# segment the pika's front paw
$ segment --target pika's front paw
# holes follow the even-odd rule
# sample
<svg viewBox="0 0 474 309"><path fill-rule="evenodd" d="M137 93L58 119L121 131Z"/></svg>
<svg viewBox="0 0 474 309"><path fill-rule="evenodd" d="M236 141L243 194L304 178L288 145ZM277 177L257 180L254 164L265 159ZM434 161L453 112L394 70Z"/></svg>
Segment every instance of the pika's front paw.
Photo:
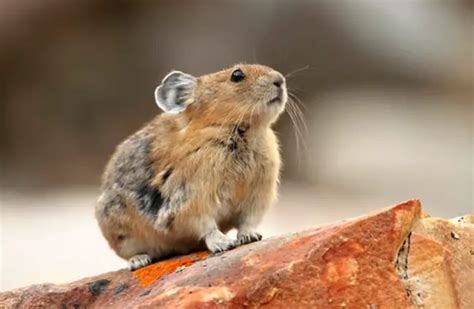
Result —
<svg viewBox="0 0 474 309"><path fill-rule="evenodd" d="M138 255L134 256L128 260L129 265L129 269L132 271L148 265L152 263L152 258L147 254L141 254L143 255Z"/></svg>
<svg viewBox="0 0 474 309"><path fill-rule="evenodd" d="M237 241L238 241L240 245L242 245L250 243L261 240L262 239L262 235L256 232L239 232L237 235Z"/></svg>
<svg viewBox="0 0 474 309"><path fill-rule="evenodd" d="M218 253L226 251L235 248L238 244L233 240L224 235L223 233L217 230L208 234L205 239L205 242L208 249L210 251L213 253Z"/></svg>

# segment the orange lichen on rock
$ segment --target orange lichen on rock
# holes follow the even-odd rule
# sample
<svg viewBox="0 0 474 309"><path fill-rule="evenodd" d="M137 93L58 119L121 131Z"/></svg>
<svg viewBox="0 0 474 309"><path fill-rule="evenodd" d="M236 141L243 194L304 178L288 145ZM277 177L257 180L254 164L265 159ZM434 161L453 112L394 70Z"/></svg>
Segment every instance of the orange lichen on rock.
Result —
<svg viewBox="0 0 474 309"><path fill-rule="evenodd" d="M184 256L169 260L165 260L157 263L152 264L148 266L137 270L133 272L134 277L139 281L141 287L146 287L150 285L165 275L172 273L176 271L181 267L186 267L191 265L195 262L206 258L209 254L208 252L202 251L190 255Z"/></svg>

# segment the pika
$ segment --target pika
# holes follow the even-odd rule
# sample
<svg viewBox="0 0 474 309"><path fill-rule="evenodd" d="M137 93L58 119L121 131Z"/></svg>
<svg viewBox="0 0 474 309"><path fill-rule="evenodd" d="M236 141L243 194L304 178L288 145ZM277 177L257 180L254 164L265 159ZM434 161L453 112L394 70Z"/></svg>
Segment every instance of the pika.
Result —
<svg viewBox="0 0 474 309"><path fill-rule="evenodd" d="M165 77L155 91L156 104L164 111L118 146L106 167L102 179L101 194L96 205L96 217L103 235L117 255L129 261L129 269L133 270L169 256L205 249L215 253L231 249L239 245L261 240L262 236L255 230L264 214L276 198L281 162L277 138L271 127L284 110L288 98L284 75L266 66L241 64L218 72L198 77L174 70ZM237 229L237 240L231 239L225 234L233 228Z"/></svg>

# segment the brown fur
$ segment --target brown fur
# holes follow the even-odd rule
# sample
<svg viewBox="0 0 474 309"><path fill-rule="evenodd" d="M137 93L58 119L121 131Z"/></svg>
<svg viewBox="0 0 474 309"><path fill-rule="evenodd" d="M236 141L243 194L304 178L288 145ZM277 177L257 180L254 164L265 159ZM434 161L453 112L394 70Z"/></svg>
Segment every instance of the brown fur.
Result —
<svg viewBox="0 0 474 309"><path fill-rule="evenodd" d="M259 236L255 229L266 211L275 200L280 167L279 146L271 125L283 110L286 100L283 76L267 67L256 65L237 65L245 74L245 79L237 83L230 81L229 77L236 67L197 78L193 95L186 102L186 109L179 114L163 113L119 146L107 167L103 179L102 194L96 210L96 215L104 235L118 255L124 258L132 258L136 255L145 254L156 260L170 254L191 252L204 243L212 251L226 250L232 247L219 233L225 233L232 228L238 228L240 243L256 240ZM273 84L274 80L282 80L281 102L269 103L275 96L278 87ZM153 201L163 201L160 207L145 207ZM140 211L140 202L144 210Z"/></svg>

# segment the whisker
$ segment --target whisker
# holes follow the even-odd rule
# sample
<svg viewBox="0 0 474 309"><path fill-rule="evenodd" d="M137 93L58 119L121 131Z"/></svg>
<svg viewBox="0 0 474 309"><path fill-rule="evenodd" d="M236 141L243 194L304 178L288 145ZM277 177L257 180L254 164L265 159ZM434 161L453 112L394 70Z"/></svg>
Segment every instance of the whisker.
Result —
<svg viewBox="0 0 474 309"><path fill-rule="evenodd" d="M309 69L311 67L308 65L304 65L306 66L297 69L285 75L286 80L287 79L295 74Z"/></svg>
<svg viewBox="0 0 474 309"><path fill-rule="evenodd" d="M292 103L290 104L294 105L294 109L299 120L303 127L304 132L307 136L309 133L309 132L302 109L306 110L306 107L298 97L294 94L290 92L288 92L289 97L291 98ZM300 107L301 104L301 108Z"/></svg>
<svg viewBox="0 0 474 309"><path fill-rule="evenodd" d="M307 125L305 121L304 113L303 112L297 103L297 101L296 101L297 99L305 110L306 108L299 99L295 96L292 100L296 114L298 117L303 127L305 135L306 133L307 135L309 131Z"/></svg>
<svg viewBox="0 0 474 309"><path fill-rule="evenodd" d="M303 114L291 95L289 98L287 112L293 125L293 129L296 141L297 160L298 164L297 168L300 169L300 164L302 157L302 147L304 152L308 154L308 147L306 143L306 137L309 135L307 126L304 120Z"/></svg>
<svg viewBox="0 0 474 309"><path fill-rule="evenodd" d="M291 92L300 92L304 94L305 93L307 92L303 90L303 89L291 86L291 87L287 85L287 90Z"/></svg>
<svg viewBox="0 0 474 309"><path fill-rule="evenodd" d="M297 167L298 171L300 169L301 157L301 153L300 138L298 132L299 131L295 128L297 127L296 120L295 120L292 108L289 104L288 106L290 107L287 110L287 114L288 114L293 126L293 132L295 137L296 147L296 151Z"/></svg>
<svg viewBox="0 0 474 309"><path fill-rule="evenodd" d="M302 102L296 95L297 94L291 93L293 92L288 91L288 96L290 96L295 102L295 104L297 104L301 106L302 108L306 110L306 107Z"/></svg>
<svg viewBox="0 0 474 309"><path fill-rule="evenodd" d="M306 152L308 149L305 142L306 140L306 138L309 134L309 130L308 128L303 114L299 108L298 105L294 104L293 104L295 111L296 116L298 121L299 127L300 135L303 141L303 145L304 145Z"/></svg>

